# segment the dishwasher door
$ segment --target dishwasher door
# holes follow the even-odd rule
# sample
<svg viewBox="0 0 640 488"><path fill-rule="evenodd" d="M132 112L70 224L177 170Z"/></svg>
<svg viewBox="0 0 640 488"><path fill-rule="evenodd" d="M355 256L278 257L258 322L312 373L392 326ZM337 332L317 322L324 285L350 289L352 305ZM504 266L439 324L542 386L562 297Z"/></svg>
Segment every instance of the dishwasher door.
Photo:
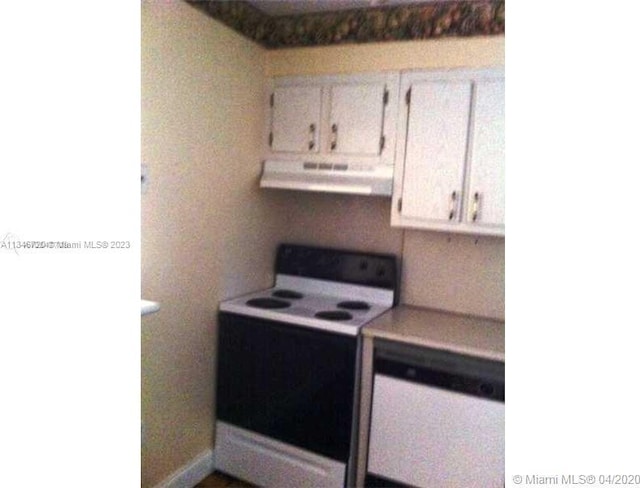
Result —
<svg viewBox="0 0 640 488"><path fill-rule="evenodd" d="M374 365L374 384L367 475L367 486L410 486L434 488L455 487L504 487L504 364L446 353L404 346L399 349L393 345L390 350L384 347L377 350Z"/></svg>

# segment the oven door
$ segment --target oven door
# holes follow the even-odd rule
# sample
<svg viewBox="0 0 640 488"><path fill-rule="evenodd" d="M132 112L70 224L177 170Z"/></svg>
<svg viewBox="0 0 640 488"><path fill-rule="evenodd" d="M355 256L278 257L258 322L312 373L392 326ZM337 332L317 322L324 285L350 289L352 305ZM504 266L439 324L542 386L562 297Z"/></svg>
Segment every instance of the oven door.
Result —
<svg viewBox="0 0 640 488"><path fill-rule="evenodd" d="M250 317L221 312L219 318L217 401L217 419L224 422L344 463L349 461L354 395L357 338Z"/></svg>

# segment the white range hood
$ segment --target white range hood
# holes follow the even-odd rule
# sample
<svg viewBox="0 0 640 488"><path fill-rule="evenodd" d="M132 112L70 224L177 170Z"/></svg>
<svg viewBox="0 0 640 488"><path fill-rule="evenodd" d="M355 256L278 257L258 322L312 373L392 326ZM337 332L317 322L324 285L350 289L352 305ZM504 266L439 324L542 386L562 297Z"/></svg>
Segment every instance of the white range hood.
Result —
<svg viewBox="0 0 640 488"><path fill-rule="evenodd" d="M354 163L329 163L294 161L266 160L264 164L259 187L307 191L382 196L391 196L392 192L393 172L393 167L389 165Z"/></svg>

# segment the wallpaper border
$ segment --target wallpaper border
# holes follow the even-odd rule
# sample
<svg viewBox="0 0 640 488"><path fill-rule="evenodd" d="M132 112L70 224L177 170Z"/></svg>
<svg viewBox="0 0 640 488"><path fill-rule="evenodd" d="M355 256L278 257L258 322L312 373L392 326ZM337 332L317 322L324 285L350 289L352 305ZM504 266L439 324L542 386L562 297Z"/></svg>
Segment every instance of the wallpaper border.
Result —
<svg viewBox="0 0 640 488"><path fill-rule="evenodd" d="M505 35L505 0L477 0L414 4L400 6L276 17L270 17L243 1L184 0L190 4L265 47L272 49L295 47L427 39L457 36L474 36Z"/></svg>

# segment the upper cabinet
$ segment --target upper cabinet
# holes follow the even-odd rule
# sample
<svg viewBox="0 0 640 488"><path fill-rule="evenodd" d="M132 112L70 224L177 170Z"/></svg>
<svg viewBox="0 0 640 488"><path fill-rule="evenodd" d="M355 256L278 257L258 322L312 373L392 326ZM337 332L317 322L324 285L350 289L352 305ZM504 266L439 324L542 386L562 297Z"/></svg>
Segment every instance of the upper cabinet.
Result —
<svg viewBox="0 0 640 488"><path fill-rule="evenodd" d="M404 107L400 110L391 224L397 226L479 234L504 235L504 78L502 70L453 70L440 72L410 72L403 75L401 83L401 94L404 98Z"/></svg>
<svg viewBox="0 0 640 488"><path fill-rule="evenodd" d="M270 95L271 115L271 123L269 141L272 151L290 153L317 153L319 148L318 137L321 114L321 86L286 86L276 87Z"/></svg>
<svg viewBox="0 0 640 488"><path fill-rule="evenodd" d="M384 148L386 134L384 129L385 112L388 105L388 89L383 82L372 83L338 84L329 87L330 95L330 143L329 150L334 154L359 155L376 157L380 155ZM393 126L388 130L393 131Z"/></svg>
<svg viewBox="0 0 640 488"><path fill-rule="evenodd" d="M468 193L472 201L469 218L478 224L490 226L501 226L504 230L505 212L504 200L505 196L504 184L505 158L504 150L505 142L505 89L504 80L488 80L475 83L474 89L475 101L472 131L471 152Z"/></svg>
<svg viewBox="0 0 640 488"><path fill-rule="evenodd" d="M271 80L267 95L269 113L266 136L265 159L290 160L302 160L311 162L393 164L394 157L396 118L398 107L399 73L276 78Z"/></svg>

